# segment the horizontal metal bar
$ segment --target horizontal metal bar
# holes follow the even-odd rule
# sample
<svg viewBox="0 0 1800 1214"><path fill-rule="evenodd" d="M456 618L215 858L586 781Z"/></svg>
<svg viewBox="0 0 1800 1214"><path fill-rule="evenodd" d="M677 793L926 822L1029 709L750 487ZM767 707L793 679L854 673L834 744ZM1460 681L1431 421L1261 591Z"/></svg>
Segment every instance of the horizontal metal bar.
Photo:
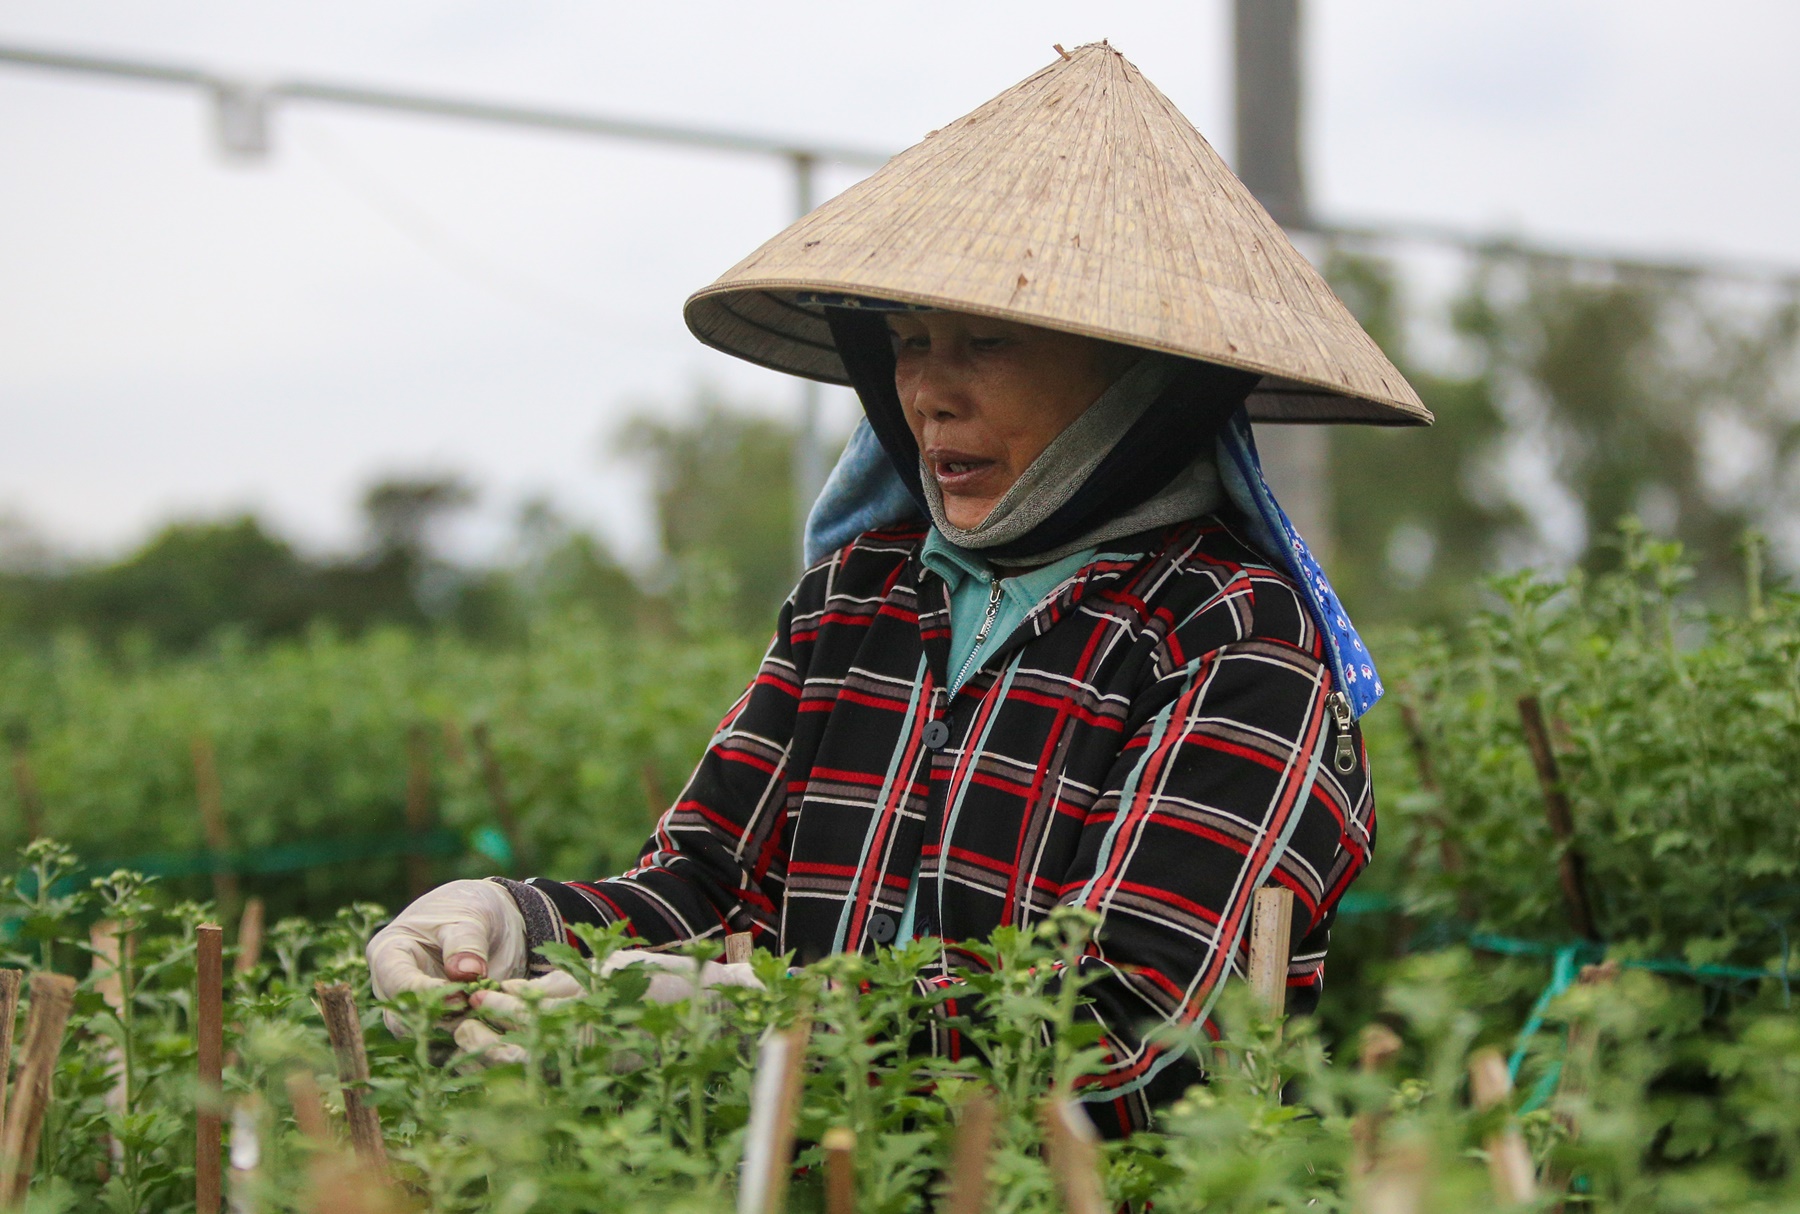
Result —
<svg viewBox="0 0 1800 1214"><path fill-rule="evenodd" d="M458 118L509 125L727 151L871 167L886 163L887 155L865 149L810 144L759 135L615 118L589 114L409 93L357 86L304 81L285 81L268 87L271 96L378 109Z"/></svg>
<svg viewBox="0 0 1800 1214"><path fill-rule="evenodd" d="M886 162L888 155L871 149L813 143L747 133L610 117L601 115L303 79L257 81L184 66L0 45L0 63L152 82L186 85L220 91L252 90L269 99L305 101L452 118L596 136L861 167L874 167Z"/></svg>
<svg viewBox="0 0 1800 1214"><path fill-rule="evenodd" d="M223 92L254 91L265 97L461 119L571 133L857 167L878 167L889 155L871 149L808 143L761 135L346 84L296 79L262 82L181 65L0 45L0 63L159 83L182 84ZM1587 250L1532 244L1496 234L1482 234L1421 222L1364 224L1318 222L1305 229L1327 238L1378 243L1415 242L1536 260L1605 265L1624 271L1679 277L1702 276L1800 289L1800 268L1721 259L1655 259L1614 251Z"/></svg>
<svg viewBox="0 0 1800 1214"><path fill-rule="evenodd" d="M1675 278L1710 278L1800 289L1800 268L1769 263L1703 258L1649 258L1613 250L1600 250L1532 243L1504 235L1476 233L1429 223L1406 221L1374 224L1311 223L1303 230L1326 238L1382 244L1407 243L1429 244L1461 249L1472 253L1514 257L1526 260L1570 264L1604 265L1625 273L1640 273Z"/></svg>

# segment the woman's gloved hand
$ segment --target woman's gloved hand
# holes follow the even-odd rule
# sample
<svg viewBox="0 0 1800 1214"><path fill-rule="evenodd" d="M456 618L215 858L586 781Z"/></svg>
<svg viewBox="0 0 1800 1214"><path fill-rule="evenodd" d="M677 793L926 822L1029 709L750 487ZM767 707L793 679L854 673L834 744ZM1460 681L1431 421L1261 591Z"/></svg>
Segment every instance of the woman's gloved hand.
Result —
<svg viewBox="0 0 1800 1214"><path fill-rule="evenodd" d="M366 952L374 996L388 1000L400 993L464 983L485 977L503 981L523 977L526 971L526 929L522 913L506 889L492 881L457 879L419 897L370 940Z"/></svg>
<svg viewBox="0 0 1800 1214"><path fill-rule="evenodd" d="M581 996L583 985L567 972L554 971L535 979L502 980L500 989L472 992L469 1002L480 1018L468 1017L457 1025L454 1035L459 1047L489 1063L523 1063L526 1054L520 1046L505 1041L492 1025L513 1028L529 1018L533 1005L541 1011ZM645 999L658 1004L690 1000L700 992L721 987L764 988L748 963L724 964L709 961L698 963L686 956L627 949L611 953L601 965L601 976L608 976L630 965L642 965L651 971Z"/></svg>

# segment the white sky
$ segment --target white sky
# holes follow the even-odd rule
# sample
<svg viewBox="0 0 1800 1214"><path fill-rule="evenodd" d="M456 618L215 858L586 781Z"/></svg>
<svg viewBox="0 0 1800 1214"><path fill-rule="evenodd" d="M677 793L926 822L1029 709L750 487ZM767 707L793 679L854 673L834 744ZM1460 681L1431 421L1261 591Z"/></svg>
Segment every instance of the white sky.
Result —
<svg viewBox="0 0 1800 1214"><path fill-rule="evenodd" d="M190 91L0 67L0 510L20 512L56 542L96 553L120 549L163 519L250 507L317 547L353 544L357 491L379 473L455 469L483 487L483 523L464 542L490 545L524 495L543 492L635 553L646 543L641 479L602 458L605 435L636 406L682 402L703 381L771 408L792 408L794 384L699 347L680 322L681 301L788 221L792 190L784 167L756 160L296 104L277 113L272 158L252 168L222 164L202 98ZM1308 165L1316 210L1347 221L1420 220L1642 253L1726 256L1800 266L1800 71L1800 6L1787 0L1309 0ZM899 149L1046 63L1052 45L1110 37L1229 155L1228 4L925 1L883 6L777 0L672 4L469 0L0 0L0 42L174 60L255 75L319 77ZM830 403L838 426L854 415L841 394Z"/></svg>

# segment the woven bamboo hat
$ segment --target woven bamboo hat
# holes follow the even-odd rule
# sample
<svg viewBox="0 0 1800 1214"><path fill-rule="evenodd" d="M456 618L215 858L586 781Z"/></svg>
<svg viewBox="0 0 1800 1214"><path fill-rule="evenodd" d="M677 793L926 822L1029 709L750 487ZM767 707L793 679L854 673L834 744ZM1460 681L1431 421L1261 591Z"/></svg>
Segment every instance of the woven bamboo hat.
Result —
<svg viewBox="0 0 1800 1214"><path fill-rule="evenodd" d="M1137 68L1104 42L1080 47L895 157L873 175L794 223L686 302L686 323L702 342L757 364L835 384L848 380L825 320L821 299L863 297L995 316L1263 373L1248 402L1254 420L1429 425L1433 416L1352 315L1194 127Z"/></svg>

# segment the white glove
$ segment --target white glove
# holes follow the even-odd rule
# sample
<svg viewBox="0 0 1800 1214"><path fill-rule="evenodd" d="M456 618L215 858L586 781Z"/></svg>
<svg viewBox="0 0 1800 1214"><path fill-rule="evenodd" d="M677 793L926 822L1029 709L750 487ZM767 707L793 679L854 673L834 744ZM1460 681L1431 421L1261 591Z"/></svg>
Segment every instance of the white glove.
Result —
<svg viewBox="0 0 1800 1214"><path fill-rule="evenodd" d="M600 966L601 977L611 976L627 966L641 965L652 971L645 1000L663 1005L692 999L698 991L721 987L745 987L759 990L764 988L749 963L725 964L709 961L698 964L687 956L626 949L610 953ZM582 995L583 987L573 976L558 969L535 979L501 980L500 989L473 992L469 1002L487 1019L517 1024L529 1013L529 995L535 991L539 1009L552 1007Z"/></svg>
<svg viewBox="0 0 1800 1214"><path fill-rule="evenodd" d="M521 978L526 971L526 930L523 916L511 895L500 885L486 880L457 880L438 887L416 900L370 940L366 950L373 992L378 999L390 999L399 993L465 983L485 976L498 980Z"/></svg>
<svg viewBox="0 0 1800 1214"><path fill-rule="evenodd" d="M723 987L765 988L749 963L724 964L708 961L697 966L693 959L684 956L627 949L614 952L602 962L600 973L605 978L630 965L642 965L652 970L645 1000L665 1004L689 1000L700 991ZM472 992L469 1003L484 1019L514 1027L530 1016L533 1002L541 1011L581 996L583 985L569 973L557 970L535 979L502 980L500 989ZM492 1063L519 1063L526 1060L525 1050L516 1044L504 1042L497 1030L471 1016L458 1024L453 1035L461 1048Z"/></svg>

